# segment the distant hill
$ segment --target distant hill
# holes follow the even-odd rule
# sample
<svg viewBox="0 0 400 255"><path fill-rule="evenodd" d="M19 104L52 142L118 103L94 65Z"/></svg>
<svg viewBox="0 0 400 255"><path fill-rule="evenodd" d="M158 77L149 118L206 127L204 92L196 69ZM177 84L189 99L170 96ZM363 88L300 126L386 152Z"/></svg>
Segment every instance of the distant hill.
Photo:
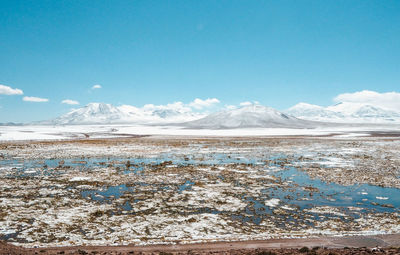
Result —
<svg viewBox="0 0 400 255"><path fill-rule="evenodd" d="M25 124L20 123L8 122L6 123L0 123L0 126L21 126Z"/></svg>

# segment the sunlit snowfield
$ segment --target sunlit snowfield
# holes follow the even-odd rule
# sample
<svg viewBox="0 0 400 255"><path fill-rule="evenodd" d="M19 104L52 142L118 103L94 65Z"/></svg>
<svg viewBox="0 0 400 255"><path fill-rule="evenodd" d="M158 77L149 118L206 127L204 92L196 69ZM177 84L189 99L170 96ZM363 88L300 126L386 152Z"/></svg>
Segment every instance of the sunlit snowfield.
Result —
<svg viewBox="0 0 400 255"><path fill-rule="evenodd" d="M63 126L59 125L52 126L46 125L0 126L0 141L21 140L52 140L90 138L104 138L131 137L137 135L157 135L198 136L208 137L212 136L287 136L305 135L309 136L332 135L336 137L344 137L369 136L371 132L388 132L392 133L400 130L400 124L341 124L315 128L237 128L227 129L192 129L183 127L178 125L174 126L126 125L110 124L108 125L67 125Z"/></svg>
<svg viewBox="0 0 400 255"><path fill-rule="evenodd" d="M59 141L3 141L0 145L0 238L26 246L45 246L91 244L135 244L203 242L221 240L239 240L290 237L400 233L400 141L395 133L383 132L365 136L368 131L326 132L319 136L214 138L172 137L164 136L132 137L121 129L105 132L85 130L80 133L77 125L75 131L61 132L63 137L81 137L85 139ZM36 128L36 134L61 136L47 131L38 132L38 127L18 127L15 132L30 134L29 129ZM110 132L126 138L100 139L86 139L88 137L110 136ZM3 127L2 136L11 133Z"/></svg>

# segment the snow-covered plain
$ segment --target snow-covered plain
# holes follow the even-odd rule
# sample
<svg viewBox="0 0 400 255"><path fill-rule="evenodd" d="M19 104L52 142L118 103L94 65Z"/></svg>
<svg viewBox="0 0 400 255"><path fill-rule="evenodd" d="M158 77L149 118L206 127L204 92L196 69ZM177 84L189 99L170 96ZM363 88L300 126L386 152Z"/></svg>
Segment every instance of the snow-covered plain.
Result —
<svg viewBox="0 0 400 255"><path fill-rule="evenodd" d="M107 125L69 125L61 126L39 125L9 126L0 126L0 141L19 140L56 140L69 139L92 138L102 138L127 137L137 135L161 135L184 136L300 136L313 136L330 135L342 137L366 136L371 132L379 132L400 131L400 125L359 125L335 126L307 129L281 128L248 128L226 129L190 129L179 126L157 126L135 125L124 125L111 124Z"/></svg>

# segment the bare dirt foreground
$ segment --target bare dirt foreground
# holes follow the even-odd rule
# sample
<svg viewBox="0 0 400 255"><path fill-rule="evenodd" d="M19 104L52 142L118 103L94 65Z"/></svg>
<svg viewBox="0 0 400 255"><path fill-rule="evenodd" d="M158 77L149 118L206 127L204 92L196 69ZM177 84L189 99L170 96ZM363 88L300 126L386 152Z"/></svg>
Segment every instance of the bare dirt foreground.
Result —
<svg viewBox="0 0 400 255"><path fill-rule="evenodd" d="M282 239L278 239L259 241L214 242L214 243L171 245L159 245L137 246L130 245L122 246L84 246L62 247L32 248L23 248L11 245L4 242L0 242L0 254L161 254L165 255L170 254L258 254L262 255L283 254L382 254L400 254L400 234L393 235L363 236L320 238Z"/></svg>

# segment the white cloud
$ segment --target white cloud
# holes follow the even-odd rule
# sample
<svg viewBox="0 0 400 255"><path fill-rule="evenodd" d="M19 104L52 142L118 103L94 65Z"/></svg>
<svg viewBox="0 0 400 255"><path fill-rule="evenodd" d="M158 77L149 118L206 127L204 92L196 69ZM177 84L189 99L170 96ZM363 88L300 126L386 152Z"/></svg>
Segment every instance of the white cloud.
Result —
<svg viewBox="0 0 400 255"><path fill-rule="evenodd" d="M35 97L31 97L25 96L24 98L23 96L23 101L32 102L48 102L49 100L50 99Z"/></svg>
<svg viewBox="0 0 400 255"><path fill-rule="evenodd" d="M252 105L252 102L246 101L247 102L242 102L238 105L243 106L247 106Z"/></svg>
<svg viewBox="0 0 400 255"><path fill-rule="evenodd" d="M334 102L343 102L362 103L369 104L380 107L389 109L394 110L400 111L400 93L396 92L390 92L382 93L366 90L362 90L364 91L360 91L352 93L346 93L340 94L334 98Z"/></svg>
<svg viewBox="0 0 400 255"><path fill-rule="evenodd" d="M237 107L233 105L225 105L225 109L229 110L233 110L238 108Z"/></svg>
<svg viewBox="0 0 400 255"><path fill-rule="evenodd" d="M103 87L101 85L97 84L95 85L93 85L91 89L93 90L97 89L101 89Z"/></svg>
<svg viewBox="0 0 400 255"><path fill-rule="evenodd" d="M66 99L61 102L62 104L75 105L79 105L79 102L74 100Z"/></svg>
<svg viewBox="0 0 400 255"><path fill-rule="evenodd" d="M244 102L242 102L238 105L243 106L247 106L252 105L252 103L248 101Z"/></svg>
<svg viewBox="0 0 400 255"><path fill-rule="evenodd" d="M201 109L209 107L215 104L217 104L221 102L216 98L209 98L205 100L204 100L197 98L193 101L194 102L189 103L189 106L194 108L197 109Z"/></svg>
<svg viewBox="0 0 400 255"><path fill-rule="evenodd" d="M257 101L249 102L251 101L244 101L246 102L242 102L238 105L242 106L257 105L260 103Z"/></svg>
<svg viewBox="0 0 400 255"><path fill-rule="evenodd" d="M0 84L0 95L22 95L23 93L23 91L19 89L14 89L8 86Z"/></svg>

